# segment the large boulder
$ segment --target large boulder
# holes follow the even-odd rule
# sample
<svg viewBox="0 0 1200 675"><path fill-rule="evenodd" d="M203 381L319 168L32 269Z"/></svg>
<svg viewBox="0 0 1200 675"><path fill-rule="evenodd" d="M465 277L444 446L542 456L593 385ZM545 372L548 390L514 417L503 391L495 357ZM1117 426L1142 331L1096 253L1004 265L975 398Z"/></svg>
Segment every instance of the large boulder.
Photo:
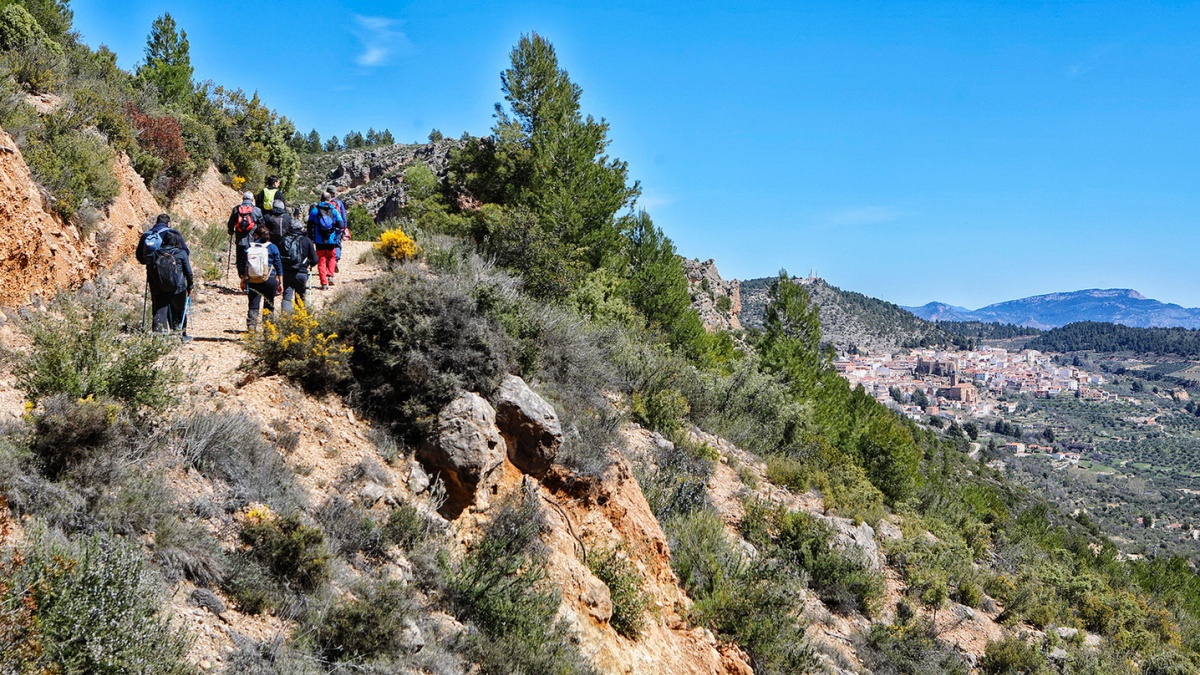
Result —
<svg viewBox="0 0 1200 675"><path fill-rule="evenodd" d="M487 509L490 489L498 479L506 452L506 443L496 427L496 413L492 406L478 394L466 392L447 405L438 413L434 438L420 449L420 459L431 469L431 473L442 476L448 497L442 509L443 516L455 518L466 508L473 505L481 509Z"/></svg>
<svg viewBox="0 0 1200 675"><path fill-rule="evenodd" d="M555 408L535 392L519 377L509 374L503 381L496 396L497 425L506 442L508 455L511 462L525 473L540 477L548 470L553 463L563 439L563 433Z"/></svg>

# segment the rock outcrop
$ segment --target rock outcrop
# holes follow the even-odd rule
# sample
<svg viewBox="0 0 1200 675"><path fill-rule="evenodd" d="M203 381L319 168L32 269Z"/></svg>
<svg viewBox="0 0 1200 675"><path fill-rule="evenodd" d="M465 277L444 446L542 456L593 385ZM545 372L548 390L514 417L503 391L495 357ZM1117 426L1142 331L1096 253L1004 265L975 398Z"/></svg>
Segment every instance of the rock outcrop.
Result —
<svg viewBox="0 0 1200 675"><path fill-rule="evenodd" d="M404 144L346 151L333 156L333 162L300 179L315 191L325 186L333 186L347 206L362 205L379 221L396 217L407 202L407 190L402 179L406 168L418 164L424 164L440 177L446 174L451 150L462 146L460 141L446 139L434 143L410 145Z"/></svg>
<svg viewBox="0 0 1200 675"><path fill-rule="evenodd" d="M241 194L223 183L216 168L210 165L207 171L194 183L178 194L170 204L170 211L179 217L205 221L224 220L228 217L232 208L241 202Z"/></svg>
<svg viewBox="0 0 1200 675"><path fill-rule="evenodd" d="M489 489L495 484L506 455L505 443L496 426L496 412L486 400L477 394L466 392L446 405L437 415L435 438L421 448L421 460L436 474L440 474L446 484L447 498L441 512L448 517L456 517L469 506L482 510L489 506Z"/></svg>
<svg viewBox="0 0 1200 675"><path fill-rule="evenodd" d="M563 432L555 409L517 376L509 375L504 379L496 396L496 407L497 423L506 443L509 460L524 473L541 477L553 463L563 439Z"/></svg>
<svg viewBox="0 0 1200 675"><path fill-rule="evenodd" d="M742 306L739 280L722 280L713 258L703 262L684 258L682 262L689 284L693 309L697 311L706 329L710 331L721 330L736 330L741 328L739 317Z"/></svg>

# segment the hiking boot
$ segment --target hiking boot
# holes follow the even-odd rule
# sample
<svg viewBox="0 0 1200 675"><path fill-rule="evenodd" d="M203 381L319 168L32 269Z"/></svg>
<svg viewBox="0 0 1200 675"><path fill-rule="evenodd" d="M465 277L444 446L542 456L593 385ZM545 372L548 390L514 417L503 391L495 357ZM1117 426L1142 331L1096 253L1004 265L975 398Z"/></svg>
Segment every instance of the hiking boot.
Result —
<svg viewBox="0 0 1200 675"><path fill-rule="evenodd" d="M195 339L192 336L184 335L182 336L181 337L181 344L185 344L189 343Z"/></svg>
<svg viewBox="0 0 1200 675"><path fill-rule="evenodd" d="M328 290L328 285L326 284L322 284L321 286L320 284L319 290L324 291Z"/></svg>
<svg viewBox="0 0 1200 675"><path fill-rule="evenodd" d="M335 263L335 273L340 273L340 267L338 263Z"/></svg>
<svg viewBox="0 0 1200 675"><path fill-rule="evenodd" d="M328 284L330 287L334 286L334 279L330 278L328 282Z"/></svg>

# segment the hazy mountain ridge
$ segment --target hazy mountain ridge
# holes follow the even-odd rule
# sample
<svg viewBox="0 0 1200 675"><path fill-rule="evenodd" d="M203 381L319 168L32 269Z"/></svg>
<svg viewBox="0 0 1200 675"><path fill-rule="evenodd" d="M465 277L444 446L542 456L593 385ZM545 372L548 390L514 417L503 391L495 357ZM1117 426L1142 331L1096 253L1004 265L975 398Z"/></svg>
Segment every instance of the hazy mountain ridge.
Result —
<svg viewBox="0 0 1200 675"><path fill-rule="evenodd" d="M1083 321L1109 322L1134 327L1167 327L1200 328L1200 308L1189 308L1148 298L1133 289L1089 289L1078 291L1046 294L997 303L973 311L933 301L921 307L904 307L917 316L928 320L1001 322L1044 329L1056 328L1071 323Z"/></svg>

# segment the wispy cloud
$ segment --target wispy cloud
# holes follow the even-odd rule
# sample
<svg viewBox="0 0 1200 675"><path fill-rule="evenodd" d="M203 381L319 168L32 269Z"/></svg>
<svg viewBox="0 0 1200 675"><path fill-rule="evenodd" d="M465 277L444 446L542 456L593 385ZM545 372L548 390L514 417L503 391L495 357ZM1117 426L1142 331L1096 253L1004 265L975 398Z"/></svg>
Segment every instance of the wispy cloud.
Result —
<svg viewBox="0 0 1200 675"><path fill-rule="evenodd" d="M1069 65L1066 69L1067 76L1073 78L1087 73L1097 68L1105 61L1107 56L1116 49L1116 45L1105 45L1093 49L1076 62Z"/></svg>
<svg viewBox="0 0 1200 675"><path fill-rule="evenodd" d="M638 207L652 212L656 208L666 207L672 204L674 200L668 195L654 192L647 190L638 198L637 203Z"/></svg>
<svg viewBox="0 0 1200 675"><path fill-rule="evenodd" d="M355 35L361 44L362 50L356 58L356 62L359 66L371 68L386 65L394 54L405 54L413 49L412 43L401 29L401 22L391 18L376 16L354 15L358 30Z"/></svg>
<svg viewBox="0 0 1200 675"><path fill-rule="evenodd" d="M861 205L837 210L825 214L816 218L819 224L829 228L846 228L890 222L899 219L902 214L898 208L891 206Z"/></svg>

